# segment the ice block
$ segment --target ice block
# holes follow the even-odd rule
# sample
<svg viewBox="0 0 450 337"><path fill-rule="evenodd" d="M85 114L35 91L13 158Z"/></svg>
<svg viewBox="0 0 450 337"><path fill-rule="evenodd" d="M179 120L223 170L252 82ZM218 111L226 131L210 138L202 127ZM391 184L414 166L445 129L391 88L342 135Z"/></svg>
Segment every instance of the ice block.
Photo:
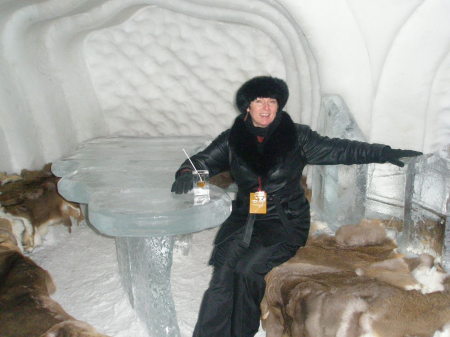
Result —
<svg viewBox="0 0 450 337"><path fill-rule="evenodd" d="M367 174L367 165L331 165L329 166L312 166L312 198L311 207L315 218L328 223L330 229L335 230L344 224L359 223L363 217L365 210L366 182ZM322 135L332 137L344 138L353 140L364 141L364 137L344 102L339 96L324 96L318 122L318 132Z"/></svg>
<svg viewBox="0 0 450 337"><path fill-rule="evenodd" d="M450 266L449 256L450 258L449 235L448 226L450 191L450 158L446 152L439 153L437 152L418 157L411 161L407 167L405 197L404 222L403 230L399 238L399 246L402 252L416 254L427 253L439 258L442 257L448 271Z"/></svg>

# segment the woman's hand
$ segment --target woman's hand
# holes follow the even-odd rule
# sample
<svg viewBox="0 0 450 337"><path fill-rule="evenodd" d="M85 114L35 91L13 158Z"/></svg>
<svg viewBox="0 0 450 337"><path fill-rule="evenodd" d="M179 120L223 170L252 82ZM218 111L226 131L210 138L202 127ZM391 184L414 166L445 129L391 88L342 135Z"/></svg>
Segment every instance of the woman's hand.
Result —
<svg viewBox="0 0 450 337"><path fill-rule="evenodd" d="M389 147L387 147L383 149L383 153L382 153L384 160L385 161L400 167L404 167L404 163L400 160L400 158L407 157L413 157L418 156L424 154L421 152L411 150L393 149Z"/></svg>
<svg viewBox="0 0 450 337"><path fill-rule="evenodd" d="M180 173L173 184L171 190L171 192L175 192L176 194L180 194L189 192L193 187L193 175L191 170L185 170Z"/></svg>

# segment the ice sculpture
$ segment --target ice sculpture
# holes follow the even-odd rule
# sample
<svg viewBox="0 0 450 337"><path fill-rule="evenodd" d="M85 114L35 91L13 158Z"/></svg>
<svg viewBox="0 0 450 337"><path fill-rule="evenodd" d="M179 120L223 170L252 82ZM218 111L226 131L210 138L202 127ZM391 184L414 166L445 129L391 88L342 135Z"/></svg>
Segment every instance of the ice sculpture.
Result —
<svg viewBox="0 0 450 337"><path fill-rule="evenodd" d="M314 166L312 169L312 188L313 194L311 207L315 217L320 220L327 222L332 230L335 230L343 224L358 223L364 217L365 207L367 165L354 165L350 166L342 165L333 165L331 166ZM336 137L364 141L364 136L353 119L347 107L343 101L339 96L324 96L322 100L322 107L319 115L318 128L318 133L331 137Z"/></svg>
<svg viewBox="0 0 450 337"><path fill-rule="evenodd" d="M231 200L227 193L215 186L210 186L210 202L195 206L193 193L181 195L171 194L170 189L176 169L185 158L181 148L192 154L207 145L207 140L200 137L171 137L149 138L113 137L94 139L84 143L72 154L52 164L52 170L55 175L62 177L58 184L58 190L66 199L88 205L86 212L91 224L100 232L106 235L115 237L118 262L123 285L133 306L142 321L146 324L150 337L176 337L180 335L170 288L170 273L174 240L184 234L188 236L184 243L189 242L189 233L195 232L221 224L229 214L231 209Z"/></svg>
<svg viewBox="0 0 450 337"><path fill-rule="evenodd" d="M450 248L449 244L450 236L445 227L449 216L450 180L450 157L448 152L443 151L441 154L437 153L429 154L419 157L411 161L407 168L405 196L405 209L403 230L399 238L399 245L402 250L407 253L428 253L434 256L439 257L443 256L447 270L449 270L450 264Z"/></svg>
<svg viewBox="0 0 450 337"><path fill-rule="evenodd" d="M367 218L378 218L385 219L388 223L393 224L403 220L405 196L406 172L406 166L402 168L388 164L368 164L368 170L367 183L366 208L365 214ZM401 160L406 163L410 160L405 158Z"/></svg>
<svg viewBox="0 0 450 337"><path fill-rule="evenodd" d="M388 164L371 164L367 165L352 165L312 166L312 186L313 196L311 205L315 218L328 223L330 229L335 230L343 224L359 223L362 218L382 219L391 226L396 225L403 220L404 198L406 175L406 168L401 168ZM322 102L322 108L319 115L318 132L329 137L335 137L362 141L366 141L365 138L344 102L339 96L324 96Z"/></svg>
<svg viewBox="0 0 450 337"><path fill-rule="evenodd" d="M450 230L445 226L449 216L450 175L449 150L410 159L403 158L407 165L403 168L388 164L317 166L312 167L312 187L313 195L311 204L314 218L326 222L330 229L334 231L343 224L358 223L364 218L377 219L383 222L394 238L398 240L400 250L408 254L417 254L428 253L439 258L443 257L447 269L450 268ZM342 100L336 96L324 96L319 121L319 132L330 137L365 140Z"/></svg>

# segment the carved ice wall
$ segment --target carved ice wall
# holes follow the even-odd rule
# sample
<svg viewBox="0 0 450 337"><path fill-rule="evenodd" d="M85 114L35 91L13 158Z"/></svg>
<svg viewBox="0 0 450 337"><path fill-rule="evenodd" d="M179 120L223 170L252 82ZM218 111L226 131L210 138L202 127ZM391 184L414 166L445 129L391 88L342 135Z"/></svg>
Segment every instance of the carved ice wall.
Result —
<svg viewBox="0 0 450 337"><path fill-rule="evenodd" d="M83 140L112 133L134 135L215 134L227 127L236 114L232 104L233 94L241 82L252 76L263 73L286 78L292 93L287 108L295 120L316 126L321 94L337 94L343 98L367 140L432 152L446 145L450 136L450 19L450 2L446 0L313 0L164 0L2 0L0 7L0 171L16 172L23 168L37 168L62 156Z"/></svg>
<svg viewBox="0 0 450 337"><path fill-rule="evenodd" d="M260 31L250 27L196 18L161 8L145 7L121 25L96 31L87 38L84 48L84 53L101 108L106 117L107 127L111 133L124 135L179 135L206 134L212 137L229 127L236 114L233 105L233 96L243 78L259 73L272 74L285 78L285 69L280 51L268 36Z"/></svg>

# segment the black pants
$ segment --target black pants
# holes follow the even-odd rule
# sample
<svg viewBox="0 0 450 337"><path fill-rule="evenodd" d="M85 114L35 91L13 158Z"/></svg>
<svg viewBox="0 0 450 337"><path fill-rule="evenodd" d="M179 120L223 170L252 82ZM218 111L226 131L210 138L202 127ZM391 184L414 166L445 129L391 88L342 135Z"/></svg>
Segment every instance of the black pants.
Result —
<svg viewBox="0 0 450 337"><path fill-rule="evenodd" d="M240 238L234 238L223 244L215 254L220 256L215 258L218 263L214 263L214 270L209 286L204 295L201 305L198 319L193 336L198 337L252 337L258 332L260 319L260 303L264 295L265 287L264 276L274 267L284 262L294 255L298 247L280 244L265 246L263 242L253 237L249 248L242 247Z"/></svg>

